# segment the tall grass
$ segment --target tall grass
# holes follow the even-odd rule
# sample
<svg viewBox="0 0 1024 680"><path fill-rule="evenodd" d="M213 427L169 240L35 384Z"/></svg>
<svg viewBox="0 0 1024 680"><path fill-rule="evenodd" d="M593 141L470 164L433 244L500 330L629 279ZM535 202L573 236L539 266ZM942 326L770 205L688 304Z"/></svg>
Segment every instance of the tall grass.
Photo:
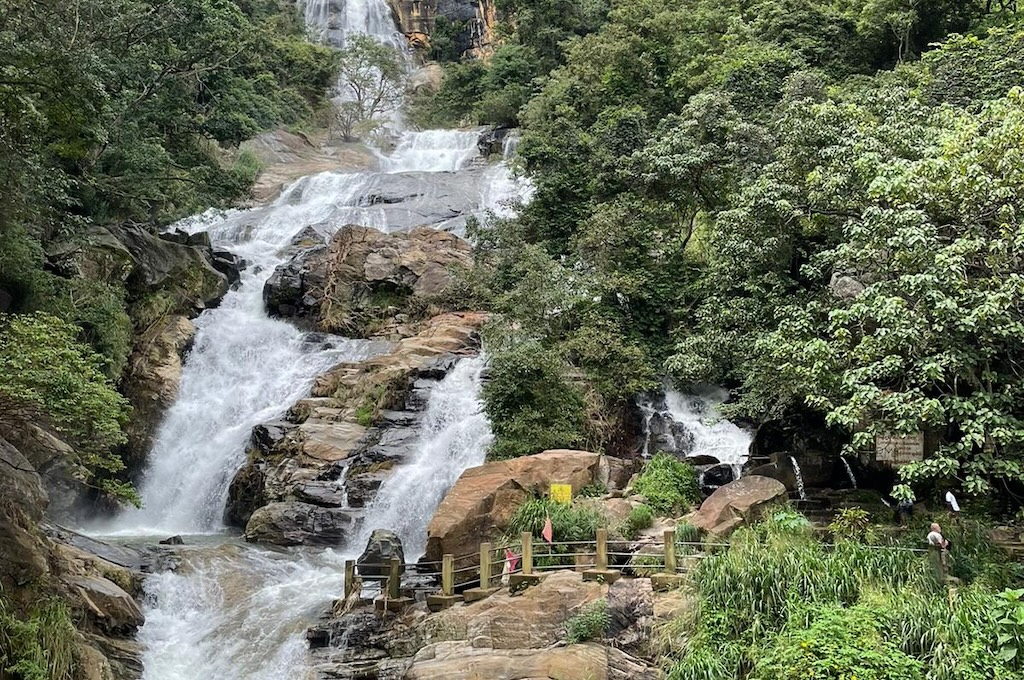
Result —
<svg viewBox="0 0 1024 680"><path fill-rule="evenodd" d="M6 677L5 672L21 680L71 680L76 672L75 643L75 632L67 605L57 600L50 600L41 604L27 617L16 616L6 599L0 593L0 677Z"/></svg>

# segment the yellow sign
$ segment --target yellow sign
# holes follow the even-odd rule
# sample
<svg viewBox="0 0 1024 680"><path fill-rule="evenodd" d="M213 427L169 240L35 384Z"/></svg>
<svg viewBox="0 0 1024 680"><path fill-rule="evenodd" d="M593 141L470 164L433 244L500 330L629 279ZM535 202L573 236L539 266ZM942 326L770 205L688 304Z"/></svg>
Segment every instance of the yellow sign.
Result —
<svg viewBox="0 0 1024 680"><path fill-rule="evenodd" d="M567 484L551 484L550 489L550 498L557 502L565 504L571 504L572 500L572 486Z"/></svg>

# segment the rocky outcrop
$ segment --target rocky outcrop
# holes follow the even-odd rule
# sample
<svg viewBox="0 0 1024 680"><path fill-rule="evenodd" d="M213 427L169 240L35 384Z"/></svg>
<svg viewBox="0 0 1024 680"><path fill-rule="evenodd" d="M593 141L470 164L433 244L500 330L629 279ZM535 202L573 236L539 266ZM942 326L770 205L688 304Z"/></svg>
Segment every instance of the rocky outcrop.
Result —
<svg viewBox="0 0 1024 680"><path fill-rule="evenodd" d="M656 656L650 637L655 624L678 615L682 603L676 593L656 594L649 587L620 581L611 586L583 581L580 572L558 571L550 573L538 584L515 596L504 590L480 601L428 615L419 604L398 617L380 618L365 609L343 612L313 627L308 633L319 678L367 679L403 678L514 680L552 678L613 678L617 680L654 680L661 677L650 661ZM607 599L612 622L605 635L587 644L565 645L566 623L588 604L602 598ZM617 648L624 640L631 640L628 650ZM344 638L344 647L333 646Z"/></svg>
<svg viewBox="0 0 1024 680"><path fill-rule="evenodd" d="M195 326L185 315L169 315L144 332L137 340L127 368L122 390L132 406L133 414L127 428L129 442L128 451L137 457L151 448L153 435L165 411L176 399L180 385L184 356L191 344L196 332ZM130 466L138 468L140 461L129 461Z"/></svg>
<svg viewBox="0 0 1024 680"><path fill-rule="evenodd" d="M397 558L402 565L403 572L405 561L404 550L400 537L392 531L385 529L376 529L372 533L362 554L357 558L356 565L360 576L369 577L380 577L387 576L391 571L386 565L390 564L391 560Z"/></svg>
<svg viewBox="0 0 1024 680"><path fill-rule="evenodd" d="M338 231L327 246L320 245L299 250L289 261L279 267L264 286L264 299L270 313L290 318L303 325L323 331L340 333L352 337L389 337L411 335L418 311L448 288L452 281L452 268L470 264L470 247L466 242L447 232L419 227L409 232L386 234L375 229L350 225Z"/></svg>
<svg viewBox="0 0 1024 680"><path fill-rule="evenodd" d="M465 555L476 553L481 542L505 529L516 508L535 492L547 492L551 483L570 484L576 493L585 486L600 482L611 488L621 488L628 480L631 469L615 459L584 451L554 450L530 456L490 463L466 470L445 497L429 524L425 560L440 560L443 554Z"/></svg>
<svg viewBox="0 0 1024 680"><path fill-rule="evenodd" d="M716 536L727 535L740 526L758 519L766 508L783 501L788 497L786 487L780 482L772 478L759 476L746 476L719 488L701 504L700 508L690 517L690 522L696 527Z"/></svg>
<svg viewBox="0 0 1024 680"><path fill-rule="evenodd" d="M430 39L434 32L439 20L459 29L455 37L455 48L449 58L484 58L492 53L494 48L494 29L497 19L495 0L387 0L397 18L399 27L414 48L425 50L430 49Z"/></svg>
<svg viewBox="0 0 1024 680"><path fill-rule="evenodd" d="M392 345L391 351L363 361L342 363L318 378L309 397L293 406L286 419L258 426L253 430L247 462L231 482L225 520L234 525L246 528L247 539L290 544L297 542L329 544L349 528L335 525L323 518L333 518L341 508L359 508L369 503L392 467L412 452L419 439L419 425L430 389L461 357L476 353L479 341L477 333L486 316L478 313L444 314L425 322L420 333ZM327 531L327 536L317 537L320 527ZM270 504L276 506L272 511L259 509ZM315 512L313 507L333 512ZM288 510L290 503L299 507Z"/></svg>
<svg viewBox="0 0 1024 680"><path fill-rule="evenodd" d="M0 554L4 555L0 567L0 585L15 586L29 583L48 573L47 555L48 545L39 527L48 500L40 478L34 467L23 454L4 438L0 437L0 497L3 501L0 505Z"/></svg>
<svg viewBox="0 0 1024 680"><path fill-rule="evenodd" d="M337 508L327 508L300 502L286 502L272 503L258 509L253 512L246 526L245 535L246 540L285 546L304 545L337 545L343 543L351 533L356 518L352 512Z"/></svg>

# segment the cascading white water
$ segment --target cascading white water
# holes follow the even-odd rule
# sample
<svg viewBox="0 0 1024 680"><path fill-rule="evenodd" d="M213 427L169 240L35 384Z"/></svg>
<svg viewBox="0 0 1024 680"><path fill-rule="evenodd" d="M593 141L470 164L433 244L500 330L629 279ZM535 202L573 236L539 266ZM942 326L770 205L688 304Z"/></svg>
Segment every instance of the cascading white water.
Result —
<svg viewBox="0 0 1024 680"><path fill-rule="evenodd" d="M840 458L852 487L855 491L858 488L856 478L849 462L845 457L840 456Z"/></svg>
<svg viewBox="0 0 1024 680"><path fill-rule="evenodd" d="M366 512L366 521L362 532L349 546L347 552L359 554L373 529L386 528L396 532L402 540L406 558L411 561L422 555L425 550L427 525L443 497L464 470L483 463L492 438L489 422L483 412L480 391L485 359L480 356L460 360L451 372L431 390L415 454L384 482Z"/></svg>
<svg viewBox="0 0 1024 680"><path fill-rule="evenodd" d="M301 230L311 226L326 239L345 224L359 224L387 232L422 224L459 231L467 215L506 209L508 199L528 198L528 185L513 180L506 167L476 163L478 131L404 132L393 153L380 156L381 172L321 173L294 182L270 205L252 210L205 214L181 224L188 231L208 230L215 243L248 261L241 283L218 308L202 314L195 346L185 363L180 394L161 427L141 491L146 508L118 518L118 531L145 535L217 531L231 474L242 462L251 426L277 417L307 393L313 377L335 363L365 357L383 349L379 344L335 338L313 342L289 324L267 317L261 300L264 283L288 254L282 251ZM143 646L144 680L193 680L198 677L237 680L311 680L313 674L303 632L342 591L343 556L352 557L361 550L365 536L353 537L350 554L328 550L267 550L223 537L189 538L179 570L150 576L146 583L145 623L138 636ZM482 462L491 434L479 404L483 357L462 359L429 393L419 448L382 487L367 512L366 530L384 526L397 530L406 542L407 557L422 553L426 525L444 493L465 468ZM343 47L346 36L358 31L404 51L404 37L396 32L386 0L307 0L305 10L309 27L328 43Z"/></svg>
<svg viewBox="0 0 1024 680"><path fill-rule="evenodd" d="M790 456L789 459L794 471L798 495L800 500L807 500L801 469L795 457Z"/></svg>
<svg viewBox="0 0 1024 680"><path fill-rule="evenodd" d="M647 431L644 453L650 453L651 421L656 416L660 417L671 431L677 426L685 432L687 441L675 441L676 445L688 456L709 455L732 467L734 478L739 478L742 468L748 457L752 436L750 432L721 417L718 410L728 396L728 392L719 388L708 386L697 387L690 393L684 393L666 386L664 390L664 408L655 405L654 401L648 400L639 404L644 415Z"/></svg>

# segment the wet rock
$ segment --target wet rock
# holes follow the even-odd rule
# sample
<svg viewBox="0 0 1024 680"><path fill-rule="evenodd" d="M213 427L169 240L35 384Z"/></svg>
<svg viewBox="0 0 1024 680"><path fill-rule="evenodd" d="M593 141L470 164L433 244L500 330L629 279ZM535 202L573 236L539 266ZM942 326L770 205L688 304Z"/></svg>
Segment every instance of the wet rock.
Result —
<svg viewBox="0 0 1024 680"><path fill-rule="evenodd" d="M323 507L334 507L338 508L347 507L345 487L336 480L313 480L313 481L297 484L292 492L295 499L299 501Z"/></svg>
<svg viewBox="0 0 1024 680"><path fill-rule="evenodd" d="M345 541L353 529L357 516L354 512L337 508L326 508L299 502L276 502L262 507L253 512L245 528L245 540L253 542L259 542L285 546L306 545L339 545Z"/></svg>
<svg viewBox="0 0 1024 680"><path fill-rule="evenodd" d="M757 519L766 508L787 498L787 491L785 486L777 480L760 476L746 476L719 488L701 504L700 508L689 518L692 525L713 535L726 535L743 524Z"/></svg>
<svg viewBox="0 0 1024 680"><path fill-rule="evenodd" d="M356 563L359 575L365 577L386 577L390 572L390 561L396 557L402 564L402 572L404 573L405 556L401 540L397 534L387 529L375 529L372 533L363 552L358 558Z"/></svg>
<svg viewBox="0 0 1024 680"><path fill-rule="evenodd" d="M478 140L477 145L481 155L486 158L492 155L502 155L505 141L512 129L507 127L496 127L489 129L481 134Z"/></svg>
<svg viewBox="0 0 1024 680"><path fill-rule="evenodd" d="M700 454L698 455L690 456L686 457L686 462L696 467L717 465L721 462L717 457L706 454Z"/></svg>
<svg viewBox="0 0 1024 680"><path fill-rule="evenodd" d="M185 543L183 539L180 535L176 535L159 541L159 545L184 545Z"/></svg>
<svg viewBox="0 0 1024 680"><path fill-rule="evenodd" d="M730 483L736 478L732 466L724 464L719 464L705 469L701 477L703 485L707 488L718 488Z"/></svg>
<svg viewBox="0 0 1024 680"><path fill-rule="evenodd" d="M267 503L265 488L266 479L262 464L250 462L237 472L229 485L228 498L225 508L224 521L229 526L244 528L255 511Z"/></svg>
<svg viewBox="0 0 1024 680"><path fill-rule="evenodd" d="M145 621L142 612L135 600L122 588L107 578L82 576L71 578L69 582L82 608L98 628L105 633L128 635L133 633Z"/></svg>
<svg viewBox="0 0 1024 680"><path fill-rule="evenodd" d="M245 260L231 252L226 250L212 250L211 263L215 269L221 273L226 277L229 287L234 288L240 283L241 271L246 268L247 264Z"/></svg>
<svg viewBox="0 0 1024 680"><path fill-rule="evenodd" d="M384 233L375 229L349 225L338 231L332 238L329 246L318 245L298 252L287 262L279 267L265 284L264 299L271 314L291 318L306 326L356 337L381 335L381 326L408 326L410 298L436 296L447 288L452 278L451 267L469 265L469 245L452 234L427 228L417 228L405 233ZM371 201L387 202L386 197L372 196Z"/></svg>
<svg viewBox="0 0 1024 680"><path fill-rule="evenodd" d="M295 425L285 421L272 421L274 422L263 423L254 427L251 434L250 443L252 447L265 454L269 454L274 451L279 444L284 440L288 433L295 429Z"/></svg>

